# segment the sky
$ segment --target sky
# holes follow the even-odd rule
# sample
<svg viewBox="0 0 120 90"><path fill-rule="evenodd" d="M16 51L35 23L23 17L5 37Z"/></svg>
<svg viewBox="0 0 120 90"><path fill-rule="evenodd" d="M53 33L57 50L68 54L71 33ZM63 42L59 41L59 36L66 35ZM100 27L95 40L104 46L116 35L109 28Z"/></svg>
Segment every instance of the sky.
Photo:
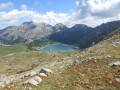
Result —
<svg viewBox="0 0 120 90"><path fill-rule="evenodd" d="M47 23L51 25L54 25L58 23L62 23L68 26L69 27L71 27L76 24L85 24L92 27L96 27L96 26L101 24L104 23L117 20L120 20L120 0L0 0L0 29L11 25L18 25L26 21L32 21L38 23Z"/></svg>

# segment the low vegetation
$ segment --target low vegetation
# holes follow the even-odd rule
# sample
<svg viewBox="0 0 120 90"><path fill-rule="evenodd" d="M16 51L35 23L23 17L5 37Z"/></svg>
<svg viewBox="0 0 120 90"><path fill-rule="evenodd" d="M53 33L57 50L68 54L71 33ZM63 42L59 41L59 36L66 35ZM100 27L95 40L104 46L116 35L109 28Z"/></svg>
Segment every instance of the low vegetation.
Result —
<svg viewBox="0 0 120 90"><path fill-rule="evenodd" d="M50 38L47 37L43 37L39 39L27 44L28 49L33 50L37 50L34 48L38 47L42 47L46 45L52 44L56 44L58 42L54 42L48 39Z"/></svg>
<svg viewBox="0 0 120 90"><path fill-rule="evenodd" d="M19 44L5 46L5 45L0 46L0 57L3 56L4 56L15 53L25 52L29 52L30 51L27 47L25 43L17 43Z"/></svg>
<svg viewBox="0 0 120 90"><path fill-rule="evenodd" d="M37 52L39 51L34 51L27 53L23 53L15 54L13 55L0 58L0 63L3 63L0 67L0 73L2 73L6 75L16 75L19 71L19 75L20 74L27 71L28 70L33 70L42 67L50 68L53 72L52 74L47 77L41 77L43 80L39 85L35 86L27 84L28 85L23 85L23 82L29 78L25 78L19 81L15 82L15 86L10 89L15 90L30 90L28 89L37 90L85 90L119 90L120 88L119 86L120 82L115 81L115 78L119 78L120 76L120 72L118 72L120 67L120 66L118 66L112 67L107 64L112 61L120 61L120 34L113 34L112 37L102 41L86 49L81 51L77 50L73 51L60 52L46 51L48 52L43 51ZM80 62L80 61L85 59L87 60L81 63Z"/></svg>

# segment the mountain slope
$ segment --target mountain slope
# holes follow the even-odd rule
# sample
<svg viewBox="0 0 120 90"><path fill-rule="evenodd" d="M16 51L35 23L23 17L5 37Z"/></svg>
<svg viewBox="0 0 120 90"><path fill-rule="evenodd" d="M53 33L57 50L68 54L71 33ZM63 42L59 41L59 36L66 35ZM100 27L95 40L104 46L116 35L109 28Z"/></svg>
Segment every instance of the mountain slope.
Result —
<svg viewBox="0 0 120 90"><path fill-rule="evenodd" d="M111 61L120 61L120 34L117 32L120 32L120 29L108 35L109 38L98 43L82 51L77 51L57 52L51 52L53 51L45 52L36 52L24 53L12 55L8 57L1 58L0 62L3 62L5 66L7 62L5 61L10 60L11 60L9 67L4 68L5 69L1 68L0 72L4 71L2 72L8 73L7 69L11 68L11 70L8 71L13 75L13 74L19 70L12 68L14 66L20 70L24 71L26 70L31 68L32 64L34 64L36 66L34 70L30 70L33 71L36 69L40 69L41 66L47 68L51 69L53 72L52 74L47 76L48 77L41 77L43 81L39 84L36 86L30 84L24 85L23 84L24 81L32 77L26 77L17 81L18 82L11 82L15 85L14 86L10 88L13 90L26 90L31 88L33 90L59 90L57 89L64 90L102 90L110 90L108 89L115 90L119 90L120 88L119 86L120 82L116 82L115 78L119 78L119 70L120 66L116 66L112 67L108 65ZM7 85L6 86L4 89L7 89L11 84ZM22 67L26 65L28 66L26 67ZM19 76L18 74L14 76ZM17 63L15 62L19 62L19 64ZM31 63L27 62L30 61ZM113 34L112 35L112 36L109 35ZM116 45L116 47L113 46ZM22 63L23 61L24 63L24 64ZM21 76L22 74L22 73L20 74ZM38 73L37 76L39 76ZM23 58L20 57L22 56ZM4 66L0 66L1 67L2 67Z"/></svg>
<svg viewBox="0 0 120 90"><path fill-rule="evenodd" d="M4 29L0 30L0 40L2 43L11 44L22 42L31 42L35 40L40 39L42 37L44 37L49 36L48 40L55 42L59 42L67 44L76 45L80 47L81 49L86 48L92 45L93 42L97 42L95 41L99 38L107 35L113 31L119 28L120 28L120 21L112 21L114 22L109 22L101 25L94 28L88 27L87 25L81 24L77 24L70 28L60 23L59 23L54 26L48 25L50 24L42 23L24 22L24 23L18 26L11 26Z"/></svg>
<svg viewBox="0 0 120 90"><path fill-rule="evenodd" d="M56 32L60 32L61 30L64 31L67 29L67 26L64 25L60 23L55 25L56 26L52 26L48 24L44 23L37 23L29 22L25 22L20 25L18 26L10 26L5 28L1 30L0 31L0 39L3 43L10 44L21 42L31 42L42 37L44 37Z"/></svg>
<svg viewBox="0 0 120 90"><path fill-rule="evenodd" d="M11 43L13 41L20 39L21 41L25 41L30 42L35 39L39 39L41 37L46 36L52 33L52 28L51 30L52 26L51 25L43 23L39 24L31 22L24 22L24 23L18 26L14 27L8 27L2 30L0 30L0 37L4 43Z"/></svg>
<svg viewBox="0 0 120 90"><path fill-rule="evenodd" d="M73 44L77 45L81 48L85 48L90 46L91 44L92 46L92 42L94 42L99 38L103 36L105 36L112 32L113 31L119 28L120 28L120 21L115 21L113 22L109 22L105 24L103 24L95 28L92 28L85 25L76 25L71 28L67 31L63 31L55 33L50 35L50 39L54 40L52 41L60 42L68 44Z"/></svg>

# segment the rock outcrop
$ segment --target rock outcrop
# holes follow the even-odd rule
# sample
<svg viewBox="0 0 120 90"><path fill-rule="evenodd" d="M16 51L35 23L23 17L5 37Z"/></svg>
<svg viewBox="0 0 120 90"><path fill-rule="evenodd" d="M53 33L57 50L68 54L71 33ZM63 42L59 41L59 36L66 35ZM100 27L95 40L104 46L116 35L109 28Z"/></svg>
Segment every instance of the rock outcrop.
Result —
<svg viewBox="0 0 120 90"><path fill-rule="evenodd" d="M0 75L0 82L6 82L8 79L5 75Z"/></svg>
<svg viewBox="0 0 120 90"><path fill-rule="evenodd" d="M120 65L120 62L118 61L114 62L111 62L107 65L112 66L116 66Z"/></svg>
<svg viewBox="0 0 120 90"><path fill-rule="evenodd" d="M32 78L27 80L27 81L24 82L24 84L28 84L37 85L42 82L42 79L40 77L36 76Z"/></svg>
<svg viewBox="0 0 120 90"><path fill-rule="evenodd" d="M52 73L53 72L49 69L42 68L40 71L40 73L44 73L44 74L48 75Z"/></svg>
<svg viewBox="0 0 120 90"><path fill-rule="evenodd" d="M41 73L38 75L42 76L46 76L44 77L48 76L44 73Z"/></svg>

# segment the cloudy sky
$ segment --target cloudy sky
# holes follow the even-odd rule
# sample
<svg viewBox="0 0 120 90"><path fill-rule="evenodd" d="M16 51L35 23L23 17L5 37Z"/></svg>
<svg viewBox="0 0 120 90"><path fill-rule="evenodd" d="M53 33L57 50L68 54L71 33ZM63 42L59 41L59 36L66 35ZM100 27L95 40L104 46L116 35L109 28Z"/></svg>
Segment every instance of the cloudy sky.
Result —
<svg viewBox="0 0 120 90"><path fill-rule="evenodd" d="M52 25L54 25L57 23L62 23L68 26L69 27L73 26L75 24L85 24L89 26L94 27L103 23L105 23L111 21L120 20L120 0L0 0L0 28L3 28L10 25L18 25L24 22L25 21L31 21L39 23L44 22L44 23L48 23Z"/></svg>

